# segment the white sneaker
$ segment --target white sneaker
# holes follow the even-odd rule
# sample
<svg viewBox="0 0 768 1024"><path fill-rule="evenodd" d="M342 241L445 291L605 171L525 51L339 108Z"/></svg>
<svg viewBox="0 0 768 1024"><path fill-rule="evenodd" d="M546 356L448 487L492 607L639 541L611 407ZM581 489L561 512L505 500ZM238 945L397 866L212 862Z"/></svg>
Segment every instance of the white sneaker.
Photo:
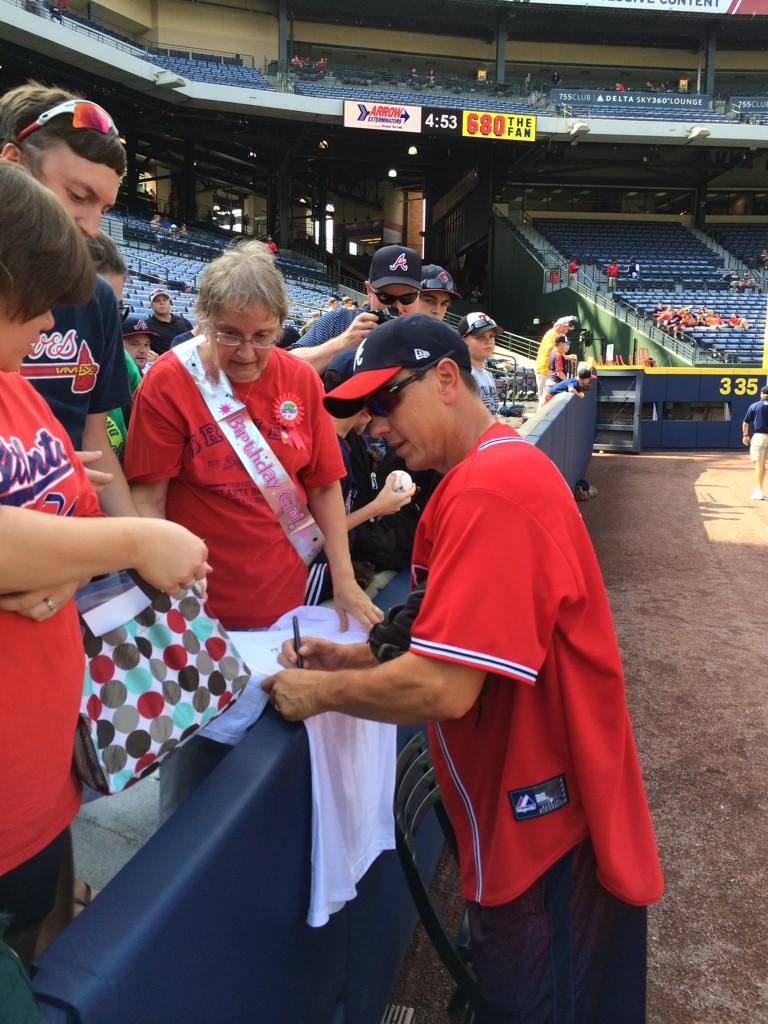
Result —
<svg viewBox="0 0 768 1024"><path fill-rule="evenodd" d="M755 488L752 493L751 498L754 500L764 500L765 496L761 489Z"/></svg>

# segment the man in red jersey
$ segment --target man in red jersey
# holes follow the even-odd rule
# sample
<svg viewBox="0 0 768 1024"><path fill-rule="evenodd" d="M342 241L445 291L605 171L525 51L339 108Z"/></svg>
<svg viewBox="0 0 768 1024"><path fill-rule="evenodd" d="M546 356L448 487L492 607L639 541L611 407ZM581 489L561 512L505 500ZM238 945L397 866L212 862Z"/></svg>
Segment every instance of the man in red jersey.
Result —
<svg viewBox="0 0 768 1024"><path fill-rule="evenodd" d="M395 723L429 723L430 745L443 799L457 838L463 894L467 900L474 958L482 996L477 1023L642 1024L645 1018L646 906L662 896L663 882L625 701L623 674L605 589L591 542L568 487L550 459L506 425L494 421L474 388L468 352L455 331L432 317L415 315L378 326L357 350L354 375L325 396L332 415L348 415L365 407L372 417L370 433L385 439L411 470L434 468L445 474L422 516L414 542L410 619L374 628L370 644L343 648L309 637L301 643L304 669L289 667L264 683L276 708L289 720L301 720L328 709ZM280 656L286 667L296 663L289 645Z"/></svg>

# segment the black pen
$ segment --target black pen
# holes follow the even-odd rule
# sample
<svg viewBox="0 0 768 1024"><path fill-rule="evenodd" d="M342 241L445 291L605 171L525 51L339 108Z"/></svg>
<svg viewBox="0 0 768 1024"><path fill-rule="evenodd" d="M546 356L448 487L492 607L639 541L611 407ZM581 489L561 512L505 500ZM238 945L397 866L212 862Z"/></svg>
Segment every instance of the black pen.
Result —
<svg viewBox="0 0 768 1024"><path fill-rule="evenodd" d="M300 651L301 640L298 617L294 615L292 619L295 652L296 654L296 667L300 669L303 668L303 660Z"/></svg>

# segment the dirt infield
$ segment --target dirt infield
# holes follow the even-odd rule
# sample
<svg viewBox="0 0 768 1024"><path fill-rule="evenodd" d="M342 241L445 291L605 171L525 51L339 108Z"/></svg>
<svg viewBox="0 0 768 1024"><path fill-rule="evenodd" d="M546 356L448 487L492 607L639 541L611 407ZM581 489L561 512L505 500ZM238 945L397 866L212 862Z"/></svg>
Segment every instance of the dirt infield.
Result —
<svg viewBox="0 0 768 1024"><path fill-rule="evenodd" d="M604 572L625 665L628 699L668 886L664 900L650 911L648 1024L768 1024L768 688L762 571L766 571L768 504L750 501L753 482L746 453L596 455L586 475L599 490L599 497L581 507ZM412 1024L435 1024L449 1020L444 1009L452 987L419 929L392 1000L416 1009ZM455 874L444 863L433 890L457 911Z"/></svg>
<svg viewBox="0 0 768 1024"><path fill-rule="evenodd" d="M629 703L667 880L667 895L650 914L648 1022L655 1024L757 1024L768 1021L768 800L765 789L768 764L768 701L766 697L766 631L760 572L765 571L768 535L768 504L750 501L753 482L746 453L596 455L587 473L600 495L583 509L605 576L624 660Z"/></svg>

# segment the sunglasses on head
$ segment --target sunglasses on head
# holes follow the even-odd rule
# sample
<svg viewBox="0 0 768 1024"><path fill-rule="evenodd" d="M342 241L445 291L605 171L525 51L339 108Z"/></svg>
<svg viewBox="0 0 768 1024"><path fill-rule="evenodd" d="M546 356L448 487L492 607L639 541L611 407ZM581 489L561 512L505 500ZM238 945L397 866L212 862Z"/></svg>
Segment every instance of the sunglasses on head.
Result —
<svg viewBox="0 0 768 1024"><path fill-rule="evenodd" d="M53 119L64 114L72 114L72 127L76 129L91 129L106 135L117 130L111 117L103 108L94 102L78 99L73 99L62 102L42 113L30 124L16 135L17 143L44 126Z"/></svg>
<svg viewBox="0 0 768 1024"><path fill-rule="evenodd" d="M419 291L415 290L401 295L394 295L384 291L375 291L374 293L379 301L388 306L394 305L397 303L407 306L412 304L419 298Z"/></svg>
<svg viewBox="0 0 768 1024"><path fill-rule="evenodd" d="M421 286L422 290L436 290L448 292L452 292L454 287L452 279L448 278L447 280L433 279L425 279L421 281Z"/></svg>
<svg viewBox="0 0 768 1024"><path fill-rule="evenodd" d="M410 375L371 394L365 401L365 407L371 416L388 417L400 401L402 391L410 384L424 377L428 371L436 366L440 359L436 359L426 364Z"/></svg>
<svg viewBox="0 0 768 1024"><path fill-rule="evenodd" d="M489 328L496 328L496 325L492 319L486 316L480 316L469 322L467 326L467 334L480 330L485 330Z"/></svg>

